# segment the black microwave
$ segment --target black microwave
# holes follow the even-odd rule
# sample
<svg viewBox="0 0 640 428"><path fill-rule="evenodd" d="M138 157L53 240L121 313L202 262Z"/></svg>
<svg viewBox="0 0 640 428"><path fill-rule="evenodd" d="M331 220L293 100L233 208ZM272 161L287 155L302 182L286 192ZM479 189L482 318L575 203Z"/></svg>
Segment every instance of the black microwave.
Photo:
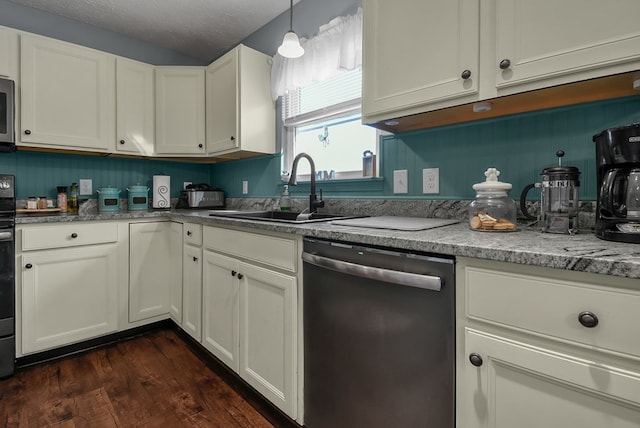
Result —
<svg viewBox="0 0 640 428"><path fill-rule="evenodd" d="M15 104L14 100L15 88L15 82L11 80L0 78L0 152L10 152L15 151L15 132L14 128L15 122Z"/></svg>

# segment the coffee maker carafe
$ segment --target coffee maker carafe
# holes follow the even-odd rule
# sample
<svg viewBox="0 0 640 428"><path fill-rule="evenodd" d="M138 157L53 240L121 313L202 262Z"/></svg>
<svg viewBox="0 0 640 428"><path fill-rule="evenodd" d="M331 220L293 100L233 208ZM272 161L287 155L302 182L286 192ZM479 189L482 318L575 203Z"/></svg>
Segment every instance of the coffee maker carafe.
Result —
<svg viewBox="0 0 640 428"><path fill-rule="evenodd" d="M541 174L542 178L541 183L533 183L528 185L523 189L520 199L521 210L527 219L537 219L542 232L566 234L575 234L578 230L578 220L579 202L578 197L580 184L579 180L580 172L577 167L562 165L562 158L565 153L561 149L556 152L558 159L558 165L544 168ZM541 188L540 212L537 218L528 212L526 205L526 198L528 191L535 187Z"/></svg>
<svg viewBox="0 0 640 428"><path fill-rule="evenodd" d="M594 136L593 140L596 144L597 181L598 191L596 214L595 235L606 240L634 243L640 243L640 124L633 124L620 127L607 129Z"/></svg>

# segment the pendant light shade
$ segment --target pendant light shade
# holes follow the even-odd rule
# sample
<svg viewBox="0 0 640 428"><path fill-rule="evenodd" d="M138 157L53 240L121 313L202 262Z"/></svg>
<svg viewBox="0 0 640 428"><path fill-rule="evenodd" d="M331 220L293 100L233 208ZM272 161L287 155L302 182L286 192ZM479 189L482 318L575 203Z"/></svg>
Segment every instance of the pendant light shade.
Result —
<svg viewBox="0 0 640 428"><path fill-rule="evenodd" d="M282 56L286 58L298 58L304 54L304 50L300 44L299 39L295 32L293 30L293 0L290 0L290 29L284 36L283 42L278 49L278 53Z"/></svg>

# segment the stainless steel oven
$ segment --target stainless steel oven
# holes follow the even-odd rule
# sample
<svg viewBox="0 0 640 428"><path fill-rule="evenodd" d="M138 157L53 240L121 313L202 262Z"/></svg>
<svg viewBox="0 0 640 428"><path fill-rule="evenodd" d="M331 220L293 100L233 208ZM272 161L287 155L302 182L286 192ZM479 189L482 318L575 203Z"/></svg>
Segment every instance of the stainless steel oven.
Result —
<svg viewBox="0 0 640 428"><path fill-rule="evenodd" d="M15 208L14 175L0 175L0 378L9 376L14 373L15 351L15 249L14 233L15 229Z"/></svg>
<svg viewBox="0 0 640 428"><path fill-rule="evenodd" d="M15 103L14 99L15 83L11 80L0 78L0 151L4 152L15 151L15 132L14 128L15 124Z"/></svg>
<svg viewBox="0 0 640 428"><path fill-rule="evenodd" d="M426 427L451 428L455 427L455 314L454 307L455 278L454 259L450 257L310 238L305 238L303 255L304 385L304 423L307 428L351 428Z"/></svg>

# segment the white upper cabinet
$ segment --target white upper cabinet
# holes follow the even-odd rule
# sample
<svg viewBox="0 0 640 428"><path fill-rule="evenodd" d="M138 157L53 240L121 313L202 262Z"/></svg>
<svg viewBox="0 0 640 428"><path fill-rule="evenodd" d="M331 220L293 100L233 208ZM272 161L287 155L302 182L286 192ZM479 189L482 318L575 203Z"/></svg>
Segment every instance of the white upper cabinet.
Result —
<svg viewBox="0 0 640 428"><path fill-rule="evenodd" d="M479 0L403 0L391 2L383 0L363 0L363 114L365 123L376 121L379 116L388 117L386 113L408 108L412 108L435 102L477 94L478 90L479 56Z"/></svg>
<svg viewBox="0 0 640 428"><path fill-rule="evenodd" d="M79 46L47 38L22 34L21 40L21 140L23 145L57 148L72 148L80 150L105 152L113 151L115 128L115 58L111 55Z"/></svg>
<svg viewBox="0 0 640 428"><path fill-rule="evenodd" d="M270 74L271 66L269 57L243 45L240 45L210 65L207 70L207 152L212 155L236 154L229 157L244 157L243 152L245 155L275 153L275 106L270 93Z"/></svg>
<svg viewBox="0 0 640 428"><path fill-rule="evenodd" d="M4 27L0 27L0 77L8 78L12 80L17 80L18 74L18 51L17 47L18 43L18 36L17 31Z"/></svg>
<svg viewBox="0 0 640 428"><path fill-rule="evenodd" d="M155 153L163 155L205 155L205 72L203 67L187 67L163 66L156 68L156 138Z"/></svg>
<svg viewBox="0 0 640 428"><path fill-rule="evenodd" d="M155 125L154 66L136 61L118 57L116 63L116 141L116 151L149 156L154 153Z"/></svg>
<svg viewBox="0 0 640 428"><path fill-rule="evenodd" d="M573 0L560 1L548 0L531 1L523 0L400 0L393 2L378 0L363 0L364 23L363 54L363 122L381 126L389 119L399 118L470 103L623 73L640 69L640 2L633 0L615 0L604 2ZM528 99L522 98L516 110L527 111L520 106ZM559 99L554 106L564 104ZM513 113L512 109L500 114Z"/></svg>
<svg viewBox="0 0 640 428"><path fill-rule="evenodd" d="M497 65L506 60L509 64L504 71L494 67L499 94L509 93L618 73L637 69L640 61L640 3L636 0L612 0L604 2L585 2L581 0L538 0L534 1L520 0L496 0L496 55Z"/></svg>

